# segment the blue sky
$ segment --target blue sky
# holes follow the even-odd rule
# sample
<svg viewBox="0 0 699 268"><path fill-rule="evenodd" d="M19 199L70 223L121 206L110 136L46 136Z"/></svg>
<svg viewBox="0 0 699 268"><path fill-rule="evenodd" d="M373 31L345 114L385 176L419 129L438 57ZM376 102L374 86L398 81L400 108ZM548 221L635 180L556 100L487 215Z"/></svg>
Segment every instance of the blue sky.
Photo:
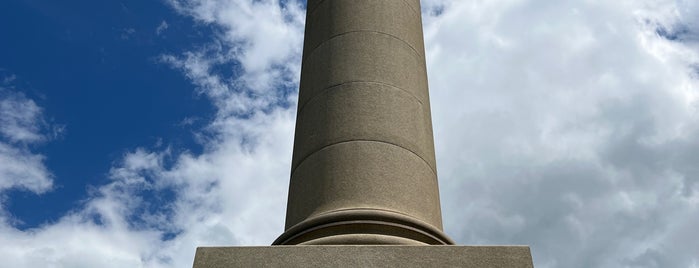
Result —
<svg viewBox="0 0 699 268"><path fill-rule="evenodd" d="M8 0L0 2L0 259L10 267L190 267L197 245L268 245L282 232L288 183L305 12L304 1L244 0L71 1ZM424 32L445 232L460 244L529 244L537 267L699 267L695 226L699 225L699 47L699 3L689 0L579 1L494 0L490 1L422 0Z"/></svg>
<svg viewBox="0 0 699 268"><path fill-rule="evenodd" d="M45 165L55 177L55 190L38 196L19 190L9 190L6 209L22 222L18 228L33 228L47 221L54 221L88 197L88 186L95 187L105 183L106 172L129 148L157 146L164 142L194 152L202 150L192 139L191 130L212 116L213 110L208 102L194 93L191 86L179 72L159 63L158 57L163 54L179 53L191 47L203 44L215 29L202 25L197 25L189 18L179 15L163 1L114 1L110 2L74 1L63 3L40 1L2 1L0 29L4 40L0 46L0 66L4 78L13 77L9 85L42 107L48 128L62 128L51 142L34 145L33 151L46 155ZM182 124L186 118L198 118L191 124Z"/></svg>

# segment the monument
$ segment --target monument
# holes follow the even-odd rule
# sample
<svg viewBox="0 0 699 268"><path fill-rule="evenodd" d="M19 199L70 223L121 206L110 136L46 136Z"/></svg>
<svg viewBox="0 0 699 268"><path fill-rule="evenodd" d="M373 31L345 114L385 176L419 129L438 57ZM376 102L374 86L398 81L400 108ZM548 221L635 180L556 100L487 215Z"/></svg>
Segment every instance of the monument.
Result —
<svg viewBox="0 0 699 268"><path fill-rule="evenodd" d="M269 267L384 266L532 267L531 254L527 246L453 246L454 242L443 232L436 169L420 7L420 0L308 0L299 98L285 230L270 247L234 247L198 248L194 267L265 266Z"/></svg>

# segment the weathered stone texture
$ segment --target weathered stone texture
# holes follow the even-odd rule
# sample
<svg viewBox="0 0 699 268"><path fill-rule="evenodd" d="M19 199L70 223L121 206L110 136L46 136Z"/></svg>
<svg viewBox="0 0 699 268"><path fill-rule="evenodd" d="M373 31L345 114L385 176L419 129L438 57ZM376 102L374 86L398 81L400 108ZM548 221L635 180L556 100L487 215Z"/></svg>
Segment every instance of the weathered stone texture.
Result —
<svg viewBox="0 0 699 268"><path fill-rule="evenodd" d="M274 244L347 244L383 242L387 244L452 244L451 240L443 234L437 179L420 8L417 0L310 0L308 6L295 139L285 232Z"/></svg>
<svg viewBox="0 0 699 268"><path fill-rule="evenodd" d="M497 268L531 268L533 265L529 248L524 246L273 246L269 247L240 247L198 248L193 268L253 267L398 267L402 268L423 267Z"/></svg>

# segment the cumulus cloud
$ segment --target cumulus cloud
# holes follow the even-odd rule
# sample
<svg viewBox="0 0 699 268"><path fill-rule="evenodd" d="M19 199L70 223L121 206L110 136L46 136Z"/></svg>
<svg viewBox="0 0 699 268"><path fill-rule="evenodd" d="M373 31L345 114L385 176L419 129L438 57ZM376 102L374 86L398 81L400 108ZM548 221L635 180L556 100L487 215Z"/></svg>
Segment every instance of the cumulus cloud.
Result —
<svg viewBox="0 0 699 268"><path fill-rule="evenodd" d="M504 0L481 1L423 0L428 64L445 229L459 244L531 244L536 267L697 267L699 246L694 238L699 219L699 116L698 49L690 35L699 31L696 18L699 11L694 1L550 1ZM191 265L196 245L266 245L282 232L290 159L303 27L303 7L296 1L208 0L170 0L170 5L180 13L217 30L208 46L178 54L162 55L161 62L181 71L218 110L213 119L197 135L205 150L199 155L177 148L131 150L109 172L110 183L95 188L90 199L57 222L22 232L7 224L0 225L0 259L9 260L12 267L175 267ZM233 76L216 71L228 67Z"/></svg>
<svg viewBox="0 0 699 268"><path fill-rule="evenodd" d="M42 109L32 100L17 92L7 85L11 84L15 77L3 78L4 86L0 85L0 195L5 189L18 188L41 194L51 189L53 184L52 176L43 163L45 156L31 151L30 145L44 142L52 136L46 134L47 125L44 120Z"/></svg>
<svg viewBox="0 0 699 268"><path fill-rule="evenodd" d="M447 3L442 15L427 18L426 33L435 132L446 229L461 244L531 244L537 267L689 267L698 261L692 253L699 249L687 227L699 224L699 216L696 160L699 153L697 99L699 87L694 67L699 61L698 50L689 43L659 34L658 29L692 25L683 12L698 12L688 2L658 1L554 1L455 1Z"/></svg>
<svg viewBox="0 0 699 268"><path fill-rule="evenodd" d="M215 42L200 50L189 51L181 55L163 55L160 60L180 70L197 86L199 92L208 96L218 109L219 119L229 116L246 116L255 111L274 108L276 106L290 106L295 102L300 66L300 54L305 13L298 2L289 1L282 5L279 1L205 1L193 0L189 1L171 0L171 5L180 12L190 16L199 22L213 26L218 29ZM220 68L230 68L236 73L236 77L226 77L214 71Z"/></svg>
<svg viewBox="0 0 699 268"><path fill-rule="evenodd" d="M0 142L0 191L16 187L28 190L37 193L42 193L51 189L53 183L51 174L44 165L43 161L45 157L43 155L33 153L23 148L19 148L5 143Z"/></svg>
<svg viewBox="0 0 699 268"><path fill-rule="evenodd" d="M40 131L43 121L41 108L32 100L25 97L21 94L12 92L8 90L3 90L2 95L2 99L0 99L0 134L10 142L17 143L31 143L43 141L45 137Z"/></svg>
<svg viewBox="0 0 699 268"><path fill-rule="evenodd" d="M303 7L297 2L280 3L276 1L172 1L172 8L218 30L209 46L173 55L162 55L161 62L181 71L190 80L198 92L209 98L218 111L207 126L196 134L204 149L203 154L193 154L181 148L158 150L140 148L129 151L108 173L110 183L92 188L92 195L79 207L55 222L27 231L16 230L11 224L0 225L0 258L11 260L5 264L15 267L172 267L191 266L196 246L213 245L268 245L282 232L290 163L304 15ZM226 77L215 71L223 68L236 68L237 77Z"/></svg>

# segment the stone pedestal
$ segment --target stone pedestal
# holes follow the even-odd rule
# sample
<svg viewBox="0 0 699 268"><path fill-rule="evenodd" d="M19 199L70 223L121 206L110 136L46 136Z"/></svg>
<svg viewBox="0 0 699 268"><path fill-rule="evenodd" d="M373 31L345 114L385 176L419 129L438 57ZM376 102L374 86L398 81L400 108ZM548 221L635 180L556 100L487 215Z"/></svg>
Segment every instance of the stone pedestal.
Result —
<svg viewBox="0 0 699 268"><path fill-rule="evenodd" d="M506 267L527 268L534 267L529 247L524 246L368 246L345 245L341 246L277 246L255 247L198 247L193 268L253 267L399 267L403 268L416 267L427 267L502 268Z"/></svg>

